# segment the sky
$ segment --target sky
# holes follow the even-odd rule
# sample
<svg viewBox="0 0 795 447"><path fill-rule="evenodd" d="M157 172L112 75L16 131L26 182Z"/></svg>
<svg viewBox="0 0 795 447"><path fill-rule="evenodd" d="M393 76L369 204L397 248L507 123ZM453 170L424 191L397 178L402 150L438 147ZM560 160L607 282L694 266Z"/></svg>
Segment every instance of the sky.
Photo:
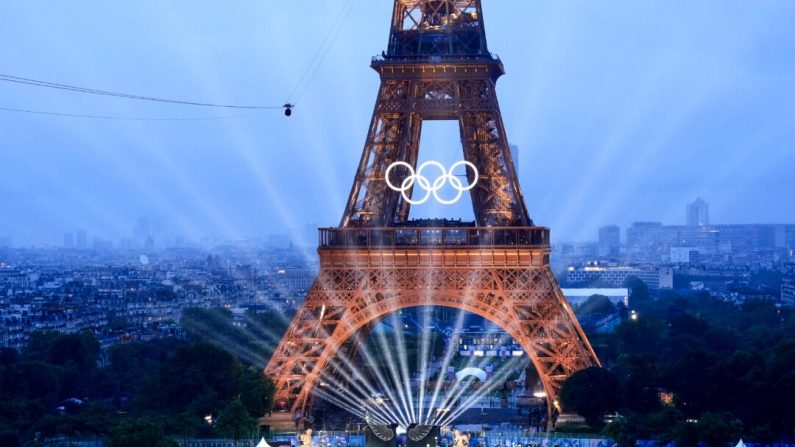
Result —
<svg viewBox="0 0 795 447"><path fill-rule="evenodd" d="M203 118L171 121L99 120L0 111L0 237L11 237L16 245L61 245L64 233L84 229L92 237L117 240L131 236L140 217L156 222L159 237L243 239L283 233L310 223L332 227L339 223L361 154L380 81L369 67L370 58L386 48L392 4L389 0L356 0L342 28L326 41L330 28L350 0L315 2L169 0L139 0L134 2L10 0L0 2L0 74L128 93L201 102L268 106L285 104L315 55L316 69L298 87L295 115L288 119L278 110L256 111L216 109L120 99L0 82L0 107L61 113L143 118ZM790 0L613 1L482 0L490 50L500 56L508 72L496 86L509 141L519 147L519 175L528 209L537 224L551 227L554 242L594 240L599 226L644 221L684 224L686 204L702 196L710 205L712 223L795 223L795 3ZM430 122L423 129L420 158L454 162L463 158L456 123ZM412 217L472 218L469 200L455 206L427 205L412 210Z"/></svg>

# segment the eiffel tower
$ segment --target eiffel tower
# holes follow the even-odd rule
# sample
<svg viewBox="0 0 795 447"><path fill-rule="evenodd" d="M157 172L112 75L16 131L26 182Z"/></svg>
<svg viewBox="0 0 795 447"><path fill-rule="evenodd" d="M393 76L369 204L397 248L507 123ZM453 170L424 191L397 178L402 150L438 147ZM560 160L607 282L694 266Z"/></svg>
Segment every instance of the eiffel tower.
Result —
<svg viewBox="0 0 795 447"><path fill-rule="evenodd" d="M387 315L408 307L445 306L477 314L501 327L521 345L538 372L546 393L550 412L556 404L562 383L576 371L600 363L561 291L549 265L550 229L535 226L527 211L513 163L495 89L496 80L505 73L502 62L488 50L480 0L395 0L388 50L372 60L372 68L380 74L381 84L363 153L340 227L320 229L320 272L264 372L276 382L276 413L297 420L310 413L313 391L337 354L355 334ZM466 170L476 222L466 226L443 223L430 226L408 220L414 189L427 188L431 182L407 180L417 166L421 128L424 120L458 120L464 158L478 170ZM389 185L410 186L403 193ZM389 169L397 161L405 164Z"/></svg>

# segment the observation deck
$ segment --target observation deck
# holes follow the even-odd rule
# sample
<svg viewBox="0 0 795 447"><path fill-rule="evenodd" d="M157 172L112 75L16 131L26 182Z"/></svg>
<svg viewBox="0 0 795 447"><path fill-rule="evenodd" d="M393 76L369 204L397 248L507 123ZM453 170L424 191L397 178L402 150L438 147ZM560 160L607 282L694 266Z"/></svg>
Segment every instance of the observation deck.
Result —
<svg viewBox="0 0 795 447"><path fill-rule="evenodd" d="M413 249L474 249L517 248L550 249L550 229L545 227L390 227L386 228L323 228L319 230L319 250Z"/></svg>

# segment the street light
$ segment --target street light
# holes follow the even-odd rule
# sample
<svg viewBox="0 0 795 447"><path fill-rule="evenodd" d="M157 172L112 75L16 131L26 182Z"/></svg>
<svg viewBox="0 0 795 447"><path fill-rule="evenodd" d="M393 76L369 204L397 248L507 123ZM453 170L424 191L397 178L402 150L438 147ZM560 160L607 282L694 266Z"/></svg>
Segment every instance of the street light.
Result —
<svg viewBox="0 0 795 447"><path fill-rule="evenodd" d="M547 397L547 394L545 389L540 381L539 380L533 388L533 396L539 399L543 399Z"/></svg>

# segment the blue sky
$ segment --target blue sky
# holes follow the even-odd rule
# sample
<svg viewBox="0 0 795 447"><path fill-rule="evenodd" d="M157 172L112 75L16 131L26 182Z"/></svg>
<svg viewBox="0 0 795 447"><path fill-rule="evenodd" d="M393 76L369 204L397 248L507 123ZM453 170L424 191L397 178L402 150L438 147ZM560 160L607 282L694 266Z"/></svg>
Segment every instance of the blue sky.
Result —
<svg viewBox="0 0 795 447"><path fill-rule="evenodd" d="M556 241L593 239L600 225L644 220L683 223L685 204L700 196L709 202L714 223L795 222L795 146L795 2L787 0L622 1L600 2L575 1L483 0L490 49L501 56L508 73L497 85L509 140L520 147L520 177L529 210L538 224L551 226ZM204 121L102 121L0 112L0 236L12 236L17 244L60 244L63 233L81 228L93 235L116 240L128 236L140 215L159 221L162 236L246 238L278 233L312 222L329 226L338 224L361 152L379 82L368 61L386 47L391 0L359 0L290 120L276 112L250 113L197 108L82 95L0 82L0 106L55 112L140 117L234 117ZM187 0L121 2L16 0L0 3L1 74L160 97L233 104L283 104L347 0L308 3L242 0L231 3ZM449 123L429 123L423 134L421 158L461 159L457 130ZM457 207L428 206L414 210L413 216L471 217L465 200Z"/></svg>

